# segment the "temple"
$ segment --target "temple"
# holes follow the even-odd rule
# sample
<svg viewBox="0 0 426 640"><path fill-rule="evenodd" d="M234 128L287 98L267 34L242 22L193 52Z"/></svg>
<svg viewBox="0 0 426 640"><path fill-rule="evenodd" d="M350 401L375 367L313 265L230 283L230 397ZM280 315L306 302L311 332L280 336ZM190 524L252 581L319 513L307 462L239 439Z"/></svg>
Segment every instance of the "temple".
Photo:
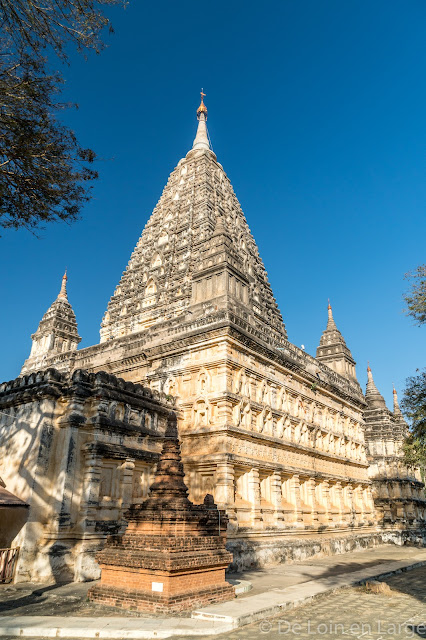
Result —
<svg viewBox="0 0 426 640"><path fill-rule="evenodd" d="M369 462L370 476L373 482L373 490L378 520L383 526L387 525L396 528L404 529L407 525L414 526L418 525L423 526L426 518L424 488L419 469L406 467L402 458L402 446L409 433L408 426L404 419L399 406L395 387L393 391L394 404L392 412L387 408L383 397L376 387L370 366L368 366L368 379L365 396L367 405L365 412L365 436L367 447L367 454Z"/></svg>
<svg viewBox="0 0 426 640"><path fill-rule="evenodd" d="M198 127L192 147L172 172L108 304L100 329L100 344L77 350L80 339L64 281L59 295L41 321L19 379L0 386L0 473L12 490L37 512L16 538L16 544L28 540L28 557L22 556L17 572L18 579L43 579L61 572L80 581L100 576L96 557L110 532L122 531L125 510L147 498L165 429L164 416L172 403L176 412L189 500L199 505L209 493L228 519L227 549L232 552L234 569L353 549L382 541L424 540L425 499L418 471L403 468L401 445L407 428L399 411L390 412L370 379L364 396L356 376L355 362L328 306L328 321L314 358L291 343L254 238L227 175L211 148L206 126L208 114L203 95L197 113Z"/></svg>

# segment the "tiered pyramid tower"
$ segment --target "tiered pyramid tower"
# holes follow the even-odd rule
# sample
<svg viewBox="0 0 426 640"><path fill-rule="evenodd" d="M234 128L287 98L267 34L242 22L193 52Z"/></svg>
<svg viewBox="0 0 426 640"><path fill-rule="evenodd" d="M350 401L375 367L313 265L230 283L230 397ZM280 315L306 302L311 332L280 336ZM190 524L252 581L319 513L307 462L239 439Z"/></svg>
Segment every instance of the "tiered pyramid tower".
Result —
<svg viewBox="0 0 426 640"><path fill-rule="evenodd" d="M161 197L145 227L103 319L99 346L83 350L73 366L103 368L136 382L146 378L153 388L178 396L183 453L191 499L198 501L213 490L219 506L226 507L232 526L295 528L371 523L373 518L364 447L362 416L364 401L355 373L355 363L331 316L327 330L327 347L316 360L288 342L286 330L254 240L230 182L210 146L206 127L207 113L203 97L197 111L198 127L192 148L172 172ZM333 363L327 355L333 347Z"/></svg>
<svg viewBox="0 0 426 640"><path fill-rule="evenodd" d="M147 330L151 326L172 318L180 322L200 317L219 310L232 311L263 336L266 341L280 345L286 337L286 331L255 242L229 180L210 147L206 128L207 110L202 100L197 112L198 128L192 149L179 163L171 174L161 197L146 225L105 314L101 330L101 342Z"/></svg>
<svg viewBox="0 0 426 640"><path fill-rule="evenodd" d="M373 481L376 508L378 509L380 524L387 526L391 525L402 528L409 523L424 526L426 515L426 504L424 489L419 470L415 468L409 468L404 464L402 446L409 433L408 426L400 410L395 387L393 391L393 414L387 407L384 399L375 384L370 366L367 367L368 378L365 397L367 404L365 415L366 428L365 432L370 476Z"/></svg>
<svg viewBox="0 0 426 640"><path fill-rule="evenodd" d="M76 318L71 305L68 300L67 291L67 273L65 272L62 280L60 292L41 320L37 330L32 336L32 347L29 358L25 361L20 374L24 375L32 371L49 367L52 360L58 360L59 355L65 352L68 356L65 361L69 362L69 353L76 351L81 338L78 334Z"/></svg>
<svg viewBox="0 0 426 640"><path fill-rule="evenodd" d="M352 380L356 380L355 361L341 333L338 329L334 320L330 301L328 304L328 319L326 328L321 337L319 346L317 347L316 357L318 361L323 362L338 373Z"/></svg>

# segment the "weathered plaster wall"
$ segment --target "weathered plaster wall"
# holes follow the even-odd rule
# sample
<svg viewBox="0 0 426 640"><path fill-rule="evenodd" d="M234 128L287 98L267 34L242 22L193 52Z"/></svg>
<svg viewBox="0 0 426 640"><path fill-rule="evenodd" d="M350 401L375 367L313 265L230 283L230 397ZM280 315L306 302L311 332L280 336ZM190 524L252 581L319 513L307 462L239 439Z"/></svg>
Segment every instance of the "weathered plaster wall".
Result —
<svg viewBox="0 0 426 640"><path fill-rule="evenodd" d="M99 577L99 570L93 556L103 545L108 534L119 531L123 526L123 513L131 503L141 501L146 492L156 462L167 417L173 409L173 399L105 374L91 374L76 370L71 377L50 369L0 385L0 473L9 490L29 504L28 520L12 539L17 519L10 520L7 527L10 544L21 548L16 574L17 581L59 579L85 580Z"/></svg>

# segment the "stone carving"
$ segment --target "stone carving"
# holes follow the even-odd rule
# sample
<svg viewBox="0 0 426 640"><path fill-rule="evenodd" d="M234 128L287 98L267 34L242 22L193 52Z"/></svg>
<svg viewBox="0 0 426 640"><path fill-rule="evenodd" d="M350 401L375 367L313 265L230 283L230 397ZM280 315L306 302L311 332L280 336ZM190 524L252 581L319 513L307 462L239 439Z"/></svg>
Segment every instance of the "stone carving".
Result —
<svg viewBox="0 0 426 640"><path fill-rule="evenodd" d="M237 404L234 411L235 415L235 422L237 426L240 426L245 429L251 429L252 418L252 414L250 402L247 397L243 397L238 405Z"/></svg>
<svg viewBox="0 0 426 640"><path fill-rule="evenodd" d="M209 404L204 398L200 398L194 403L193 410L193 421L195 426L207 427L209 424L209 417L210 409Z"/></svg>
<svg viewBox="0 0 426 640"><path fill-rule="evenodd" d="M102 372L93 373L77 369L71 376L50 368L1 385L0 398L0 452L1 476L7 479L10 486L29 498L31 521L20 530L15 541L23 550L16 570L17 580L44 581L53 579L85 580L99 577L99 568L94 560L94 553L103 546L108 533L117 533L122 525L122 508L146 494L150 470L158 458L158 433L164 434L166 417L174 406L174 399L162 394L156 398L151 390ZM63 552L59 557L54 554L59 540ZM47 493L47 487L54 487L54 495ZM31 429L31 438L26 437Z"/></svg>
<svg viewBox="0 0 426 640"><path fill-rule="evenodd" d="M197 390L200 395L204 395L208 392L210 383L210 377L207 371L203 370L198 374Z"/></svg>
<svg viewBox="0 0 426 640"><path fill-rule="evenodd" d="M272 412L269 407L265 407L259 415L257 420L258 432L263 433L270 435L274 434L273 433L273 421Z"/></svg>

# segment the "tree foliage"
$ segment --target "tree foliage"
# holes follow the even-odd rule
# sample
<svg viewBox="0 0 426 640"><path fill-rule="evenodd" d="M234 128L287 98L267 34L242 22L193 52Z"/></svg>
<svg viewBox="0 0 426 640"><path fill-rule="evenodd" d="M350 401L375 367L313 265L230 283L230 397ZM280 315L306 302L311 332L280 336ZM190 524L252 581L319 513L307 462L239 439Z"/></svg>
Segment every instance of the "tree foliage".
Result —
<svg viewBox="0 0 426 640"><path fill-rule="evenodd" d="M415 271L406 274L406 278L411 281L411 289L403 296L407 306L406 313L415 320L416 324L419 326L426 323L426 263L417 267Z"/></svg>
<svg viewBox="0 0 426 640"><path fill-rule="evenodd" d="M102 47L101 31L109 24L109 20L101 11L101 5L124 4L122 0L0 0L0 227L37 229L42 223L57 220L72 222L78 217L82 206L90 197L91 182L98 176L92 165L96 155L92 150L83 148L72 131L59 120L60 111L69 106L59 101L62 81L61 73L50 71L49 55L57 56L64 61L68 59L69 43L81 50L93 49L99 51Z"/></svg>
<svg viewBox="0 0 426 640"><path fill-rule="evenodd" d="M415 464L424 470L426 466L426 369L417 371L418 374L407 379L401 407L411 423L411 434L407 439L403 447L405 462L409 467ZM411 289L403 296L407 306L406 314L411 316L419 326L426 323L426 264L420 266L413 272L406 274L406 278L411 281Z"/></svg>
<svg viewBox="0 0 426 640"><path fill-rule="evenodd" d="M401 406L404 412L411 421L411 430L414 437L424 446L426 446L426 370L422 370L418 375L407 378L406 385Z"/></svg>
<svg viewBox="0 0 426 640"><path fill-rule="evenodd" d="M56 101L61 79L46 72L43 61L35 60L23 54L20 61L12 65L0 68L0 94L2 98L2 108L0 112L0 223L4 228L15 227L37 228L40 224L54 220L74 221L78 215L81 207L89 198L87 184L98 176L90 166L95 157L94 151L80 147L73 132L60 123L55 114L61 106Z"/></svg>
<svg viewBox="0 0 426 640"><path fill-rule="evenodd" d="M122 0L0 0L0 15L2 32L9 35L16 51L30 51L34 55L39 53L49 46L55 53L62 57L68 57L64 47L70 42L77 46L78 50L89 49L100 50L104 45L101 38L101 32L107 25L112 32L109 19L100 10L100 5L125 4Z"/></svg>
<svg viewBox="0 0 426 640"><path fill-rule="evenodd" d="M404 442L402 447L404 458L404 463L409 467L420 467L423 477L426 467L426 449L424 445L420 440L414 437L414 435L410 435Z"/></svg>
<svg viewBox="0 0 426 640"><path fill-rule="evenodd" d="M409 468L419 468L421 476L423 482L425 482L426 470L426 446L417 438L411 433L406 439L402 446L403 460L404 464Z"/></svg>

